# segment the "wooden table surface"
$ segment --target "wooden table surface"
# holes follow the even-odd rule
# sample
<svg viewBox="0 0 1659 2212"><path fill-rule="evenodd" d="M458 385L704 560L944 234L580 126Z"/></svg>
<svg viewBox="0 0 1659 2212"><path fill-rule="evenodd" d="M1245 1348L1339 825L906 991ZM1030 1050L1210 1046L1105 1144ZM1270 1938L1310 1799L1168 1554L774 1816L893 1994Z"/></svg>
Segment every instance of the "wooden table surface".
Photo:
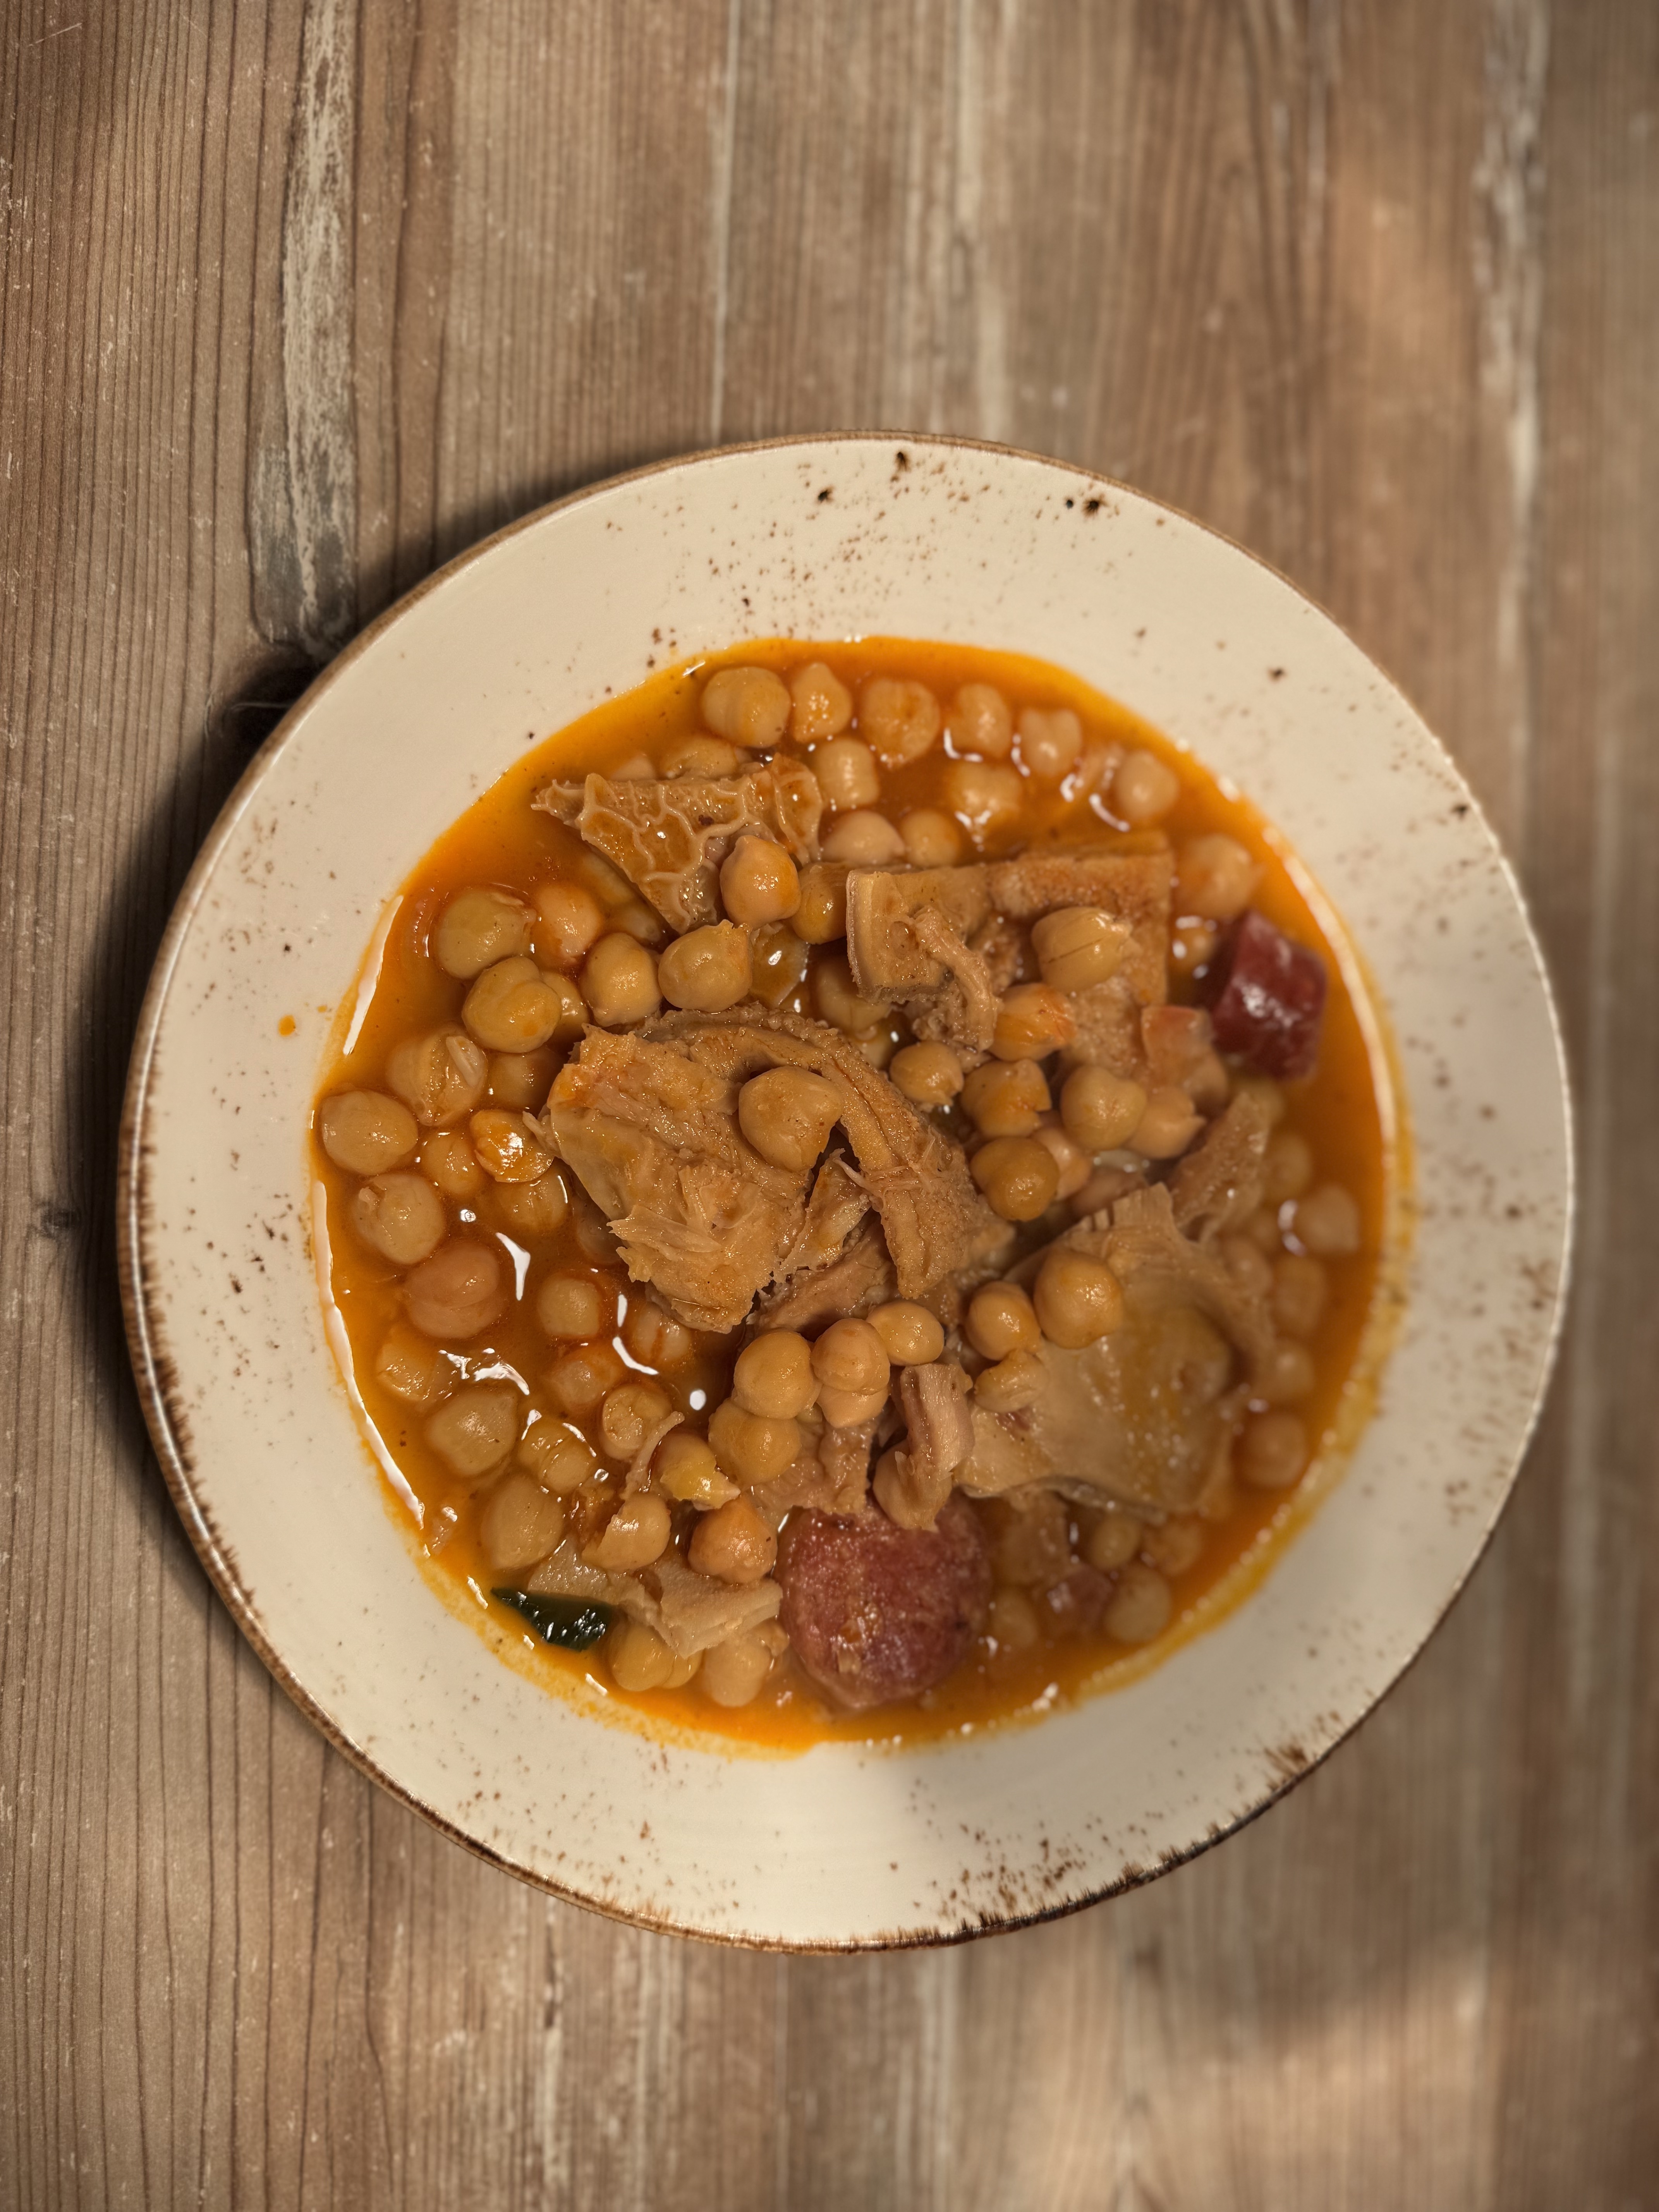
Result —
<svg viewBox="0 0 1659 2212"><path fill-rule="evenodd" d="M11 0L0 25L0 879L5 901L0 1569L0 2205L1112 2209L1112 2212L1513 2212L1659 2204L1659 1489L1656 1479L1659 1028L1659 11L1651 0ZM113 1142L130 1033L165 915L217 805L307 672L436 561L554 495L632 464L725 441L850 425L969 432L1087 462L1217 523L1314 592L1403 684L1469 773L1525 878L1558 985L1579 1088L1583 1223L1566 1347L1541 1432L1493 1547L1423 1660L1356 1738L1255 1827L1146 1890L1048 1928L935 1954L791 1961L634 1933L541 1898L441 1839L325 1747L246 1649L193 1559L150 1456L125 1360L112 1251Z"/></svg>

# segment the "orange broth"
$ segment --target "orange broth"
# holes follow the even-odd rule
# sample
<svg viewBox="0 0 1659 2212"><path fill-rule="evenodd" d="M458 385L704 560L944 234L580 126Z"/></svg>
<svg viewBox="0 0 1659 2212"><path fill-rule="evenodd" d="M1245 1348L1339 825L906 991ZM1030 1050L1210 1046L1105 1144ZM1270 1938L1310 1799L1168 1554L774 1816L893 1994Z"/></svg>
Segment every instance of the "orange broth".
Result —
<svg viewBox="0 0 1659 2212"><path fill-rule="evenodd" d="M1317 1182L1339 1181L1359 1202L1364 1232L1358 1254L1327 1261L1331 1295L1310 1344L1318 1381L1297 1407L1315 1443L1309 1470L1291 1492L1237 1491L1195 1565L1170 1579L1176 1606L1170 1626L1152 1644L1132 1650L1104 1634L998 1652L986 1635L943 1686L909 1703L848 1713L832 1707L788 1653L755 1704L727 1711L687 1686L629 1695L608 1681L600 1650L575 1653L545 1644L511 1608L488 1595L502 1577L484 1561L475 1529L477 1490L454 1478L422 1441L422 1418L376 1382L374 1357L385 1330L401 1316L398 1272L354 1237L348 1206L357 1180L331 1164L313 1134L311 1160L326 1199L329 1289L349 1342L356 1391L402 1484L380 1473L388 1506L410 1535L425 1575L448 1603L473 1620L501 1656L551 1690L663 1733L714 1735L755 1752L795 1753L826 1738L889 1744L938 1739L1043 1713L1080 1695L1137 1677L1246 1594L1340 1467L1368 1414L1395 1300L1384 1258L1398 1243L1400 1146L1382 1036L1351 952L1299 886L1291 856L1261 817L1138 717L1057 668L1014 653L878 638L823 645L769 640L672 667L532 747L439 839L404 884L351 1052L345 1053L346 1008L318 1097L346 1087L380 1087L390 1049L410 1031L458 1019L467 985L443 973L426 951L428 933L451 894L478 882L526 894L552 875L568 875L584 848L575 832L529 805L533 791L551 778L605 770L699 731L697 696L714 668L737 664L786 671L811 659L826 661L851 690L874 673L920 678L945 702L965 682L994 684L1014 707L1071 707L1082 720L1085 746L1104 741L1152 750L1176 770L1182 791L1161 827L1172 840L1221 830L1248 847L1262 868L1251 902L1286 933L1322 954L1329 979L1319 1062L1313 1077L1288 1085L1285 1122L1312 1146ZM568 1221L538 1249L518 1298L477 1356L507 1362L534 1389L553 1352L531 1309L541 1273L589 1267ZM1028 782L1025 810L1012 831L965 845L963 859L996 858L1055 832L1072 843L1102 842L1122 827L1057 787ZM937 805L942 742L917 762L883 772L881 805L892 819L911 806ZM697 1359L662 1379L679 1404L699 1386L710 1409L727 1391L731 1361L700 1336ZM489 1189L473 1204L482 1230L490 1231ZM1194 995L1172 975L1172 999Z"/></svg>

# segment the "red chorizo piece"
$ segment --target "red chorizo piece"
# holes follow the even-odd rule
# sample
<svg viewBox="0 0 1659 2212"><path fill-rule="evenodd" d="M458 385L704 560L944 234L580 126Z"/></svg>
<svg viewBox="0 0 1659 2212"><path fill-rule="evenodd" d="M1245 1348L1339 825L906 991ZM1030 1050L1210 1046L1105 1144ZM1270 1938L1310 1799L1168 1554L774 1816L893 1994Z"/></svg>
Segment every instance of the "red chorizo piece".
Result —
<svg viewBox="0 0 1659 2212"><path fill-rule="evenodd" d="M1327 987L1325 963L1316 953L1288 938L1259 912L1247 909L1218 954L1209 977L1211 1012L1215 1044L1223 1051L1240 1057L1258 1073L1279 1080L1310 1075L1316 1063Z"/></svg>
<svg viewBox="0 0 1659 2212"><path fill-rule="evenodd" d="M816 1511L792 1514L781 1537L775 1575L784 1591L780 1619L803 1666L839 1705L858 1710L912 1696L939 1684L960 1662L988 1609L993 1579L977 1518L961 1498L952 1496L941 1510L933 1529L901 1529L878 1511L848 1521Z"/></svg>

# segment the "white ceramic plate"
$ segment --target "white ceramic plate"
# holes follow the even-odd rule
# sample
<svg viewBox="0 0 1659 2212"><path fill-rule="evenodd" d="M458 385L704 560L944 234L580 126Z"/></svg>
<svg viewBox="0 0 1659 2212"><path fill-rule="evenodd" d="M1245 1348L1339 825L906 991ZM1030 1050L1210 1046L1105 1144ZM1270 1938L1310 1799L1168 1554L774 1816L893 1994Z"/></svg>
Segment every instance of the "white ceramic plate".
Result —
<svg viewBox="0 0 1659 2212"><path fill-rule="evenodd" d="M1417 1653L1480 1555L1529 1434L1555 1341L1571 1214L1568 1109L1547 981L1515 884L1457 770L1398 692L1326 616L1237 547L1143 497L1060 465L984 447L872 435L740 448L604 484L511 528L458 561L373 627L315 684L243 778L191 875L158 960L135 1047L123 1144L122 1255L132 1352L157 1449L190 1533L234 1615L292 1695L371 1774L464 1842L551 1890L647 1924L785 1947L861 1947L946 1939L1071 1908L1172 1865L1256 1812L1361 1718ZM1138 1682L1030 1725L901 1754L826 1745L795 1759L732 1756L593 1721L502 1664L426 1584L385 1504L323 1332L307 1227L307 1117L326 1036L386 898L433 840L526 746L665 663L748 636L838 637L863 632L1007 647L1058 662L1139 712L1249 795L1285 832L1352 930L1389 1019L1415 1121L1418 1223L1406 1321L1371 1423L1346 1473L1249 1601Z"/></svg>

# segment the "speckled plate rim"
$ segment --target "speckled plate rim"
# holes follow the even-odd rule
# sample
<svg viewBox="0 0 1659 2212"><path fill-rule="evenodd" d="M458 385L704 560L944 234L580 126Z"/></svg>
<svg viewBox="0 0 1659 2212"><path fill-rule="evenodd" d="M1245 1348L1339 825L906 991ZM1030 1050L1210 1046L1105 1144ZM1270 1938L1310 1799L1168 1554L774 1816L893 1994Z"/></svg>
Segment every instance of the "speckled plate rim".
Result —
<svg viewBox="0 0 1659 2212"><path fill-rule="evenodd" d="M571 494L467 550L380 617L320 676L252 763L225 805L187 881L161 945L138 1024L121 1132L118 1206L121 1288L141 1397L171 1493L216 1587L271 1672L331 1741L362 1768L468 1848L556 1893L640 1924L777 1948L831 1950L951 1941L1076 1910L1182 1862L1260 1813L1356 1726L1414 1658L1476 1565L1510 1487L1540 1406L1560 1330L1572 1212L1572 1158L1565 1058L1545 971L1514 878L1455 768L1399 692L1313 604L1250 554L1171 509L1089 471L1006 448L902 433L776 441L667 461ZM1350 1711L1333 1711L1309 1742L1274 1747L1224 1817L1140 1860L1119 1850L1113 1867L1086 1849L1072 1865L1046 1868L1035 1892L1007 1863L990 1869L990 1895L968 1869L958 1888L935 1888L933 1906L872 1925L774 1927L750 1924L755 1916L693 1906L579 1873L573 1878L492 1838L399 1773L369 1732L342 1718L339 1704L290 1664L240 1569L211 1499L212 1480L194 1466L185 1382L164 1345L168 1290L148 1225L155 1139L151 1125L157 1047L181 958L217 872L265 786L281 773L294 740L390 631L435 592L487 565L504 548L579 507L713 465L789 457L815 478L836 453L866 460L881 452L939 466L1035 471L1072 489L1065 505L1165 519L1247 563L1336 637L1363 665L1431 764L1478 863L1505 889L1553 1078L1553 1214L1533 1265L1552 1269L1536 1294L1526 1349L1527 1384L1511 1389L1501 1474L1488 1476L1464 1516L1464 1555L1407 1639L1380 1662L1384 1674ZM1055 1742L1070 1716L923 1758L962 1760L1009 1744ZM749 633L834 634L829 626L758 620ZM1164 717L1121 681L1109 687L1155 721ZM863 629L904 631L883 609ZM1136 1691L1078 1708L1085 1716ZM994 641L1038 652L1042 647L1006 636ZM619 1729L597 1731L611 1745L628 1740ZM1148 1680L1158 1682L1179 1665L1180 1655Z"/></svg>

